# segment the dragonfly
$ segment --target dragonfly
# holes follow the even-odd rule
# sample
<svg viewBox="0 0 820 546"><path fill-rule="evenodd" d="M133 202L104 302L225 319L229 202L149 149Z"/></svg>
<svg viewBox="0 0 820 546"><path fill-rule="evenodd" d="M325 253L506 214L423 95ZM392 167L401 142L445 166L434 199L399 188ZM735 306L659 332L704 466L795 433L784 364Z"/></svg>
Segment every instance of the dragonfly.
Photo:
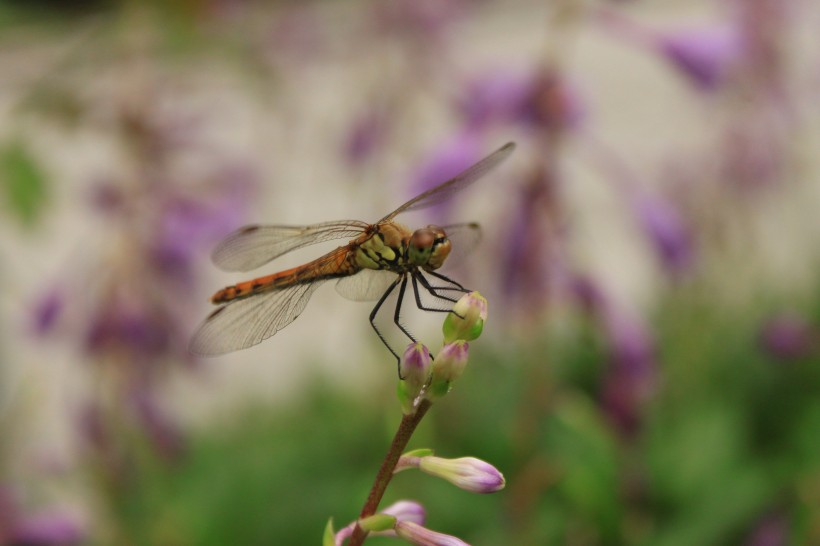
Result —
<svg viewBox="0 0 820 546"><path fill-rule="evenodd" d="M308 263L226 287L216 292L209 301L220 306L209 314L192 337L189 348L194 355L213 356L252 347L269 338L291 323L302 313L315 290L326 281L337 279L336 290L344 297L357 301L377 301L369 316L370 324L384 345L400 361L399 355L390 345L376 323L377 317L389 295L399 290L392 321L412 342L417 340L400 321L401 306L410 283L417 307L426 311L452 312L424 304L419 287L438 300L457 302L450 294L469 291L457 282L437 271L447 259L468 251L481 234L477 223L467 223L444 226L428 225L414 231L394 220L400 214L425 208L441 203L472 184L504 161L514 150L515 144L510 142L454 177L408 201L374 223L353 220L333 221L304 226L250 225L238 229L218 243L210 256L215 265L225 271L250 271L294 250L318 243L347 238L349 242Z"/></svg>

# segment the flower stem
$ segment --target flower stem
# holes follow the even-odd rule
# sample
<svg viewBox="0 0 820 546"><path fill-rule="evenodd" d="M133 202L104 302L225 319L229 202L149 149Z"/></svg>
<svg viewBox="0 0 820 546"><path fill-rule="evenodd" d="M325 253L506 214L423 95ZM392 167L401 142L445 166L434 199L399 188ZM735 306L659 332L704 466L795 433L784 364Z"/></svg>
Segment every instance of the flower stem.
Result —
<svg viewBox="0 0 820 546"><path fill-rule="evenodd" d="M423 400L419 405L415 413L411 415L404 415L394 436L392 443L378 472L376 478L366 501L360 513L359 519L374 515L390 481L401 454L405 451L407 445L413 433L423 417L432 404L427 400ZM357 525L352 533L348 546L360 546L368 534Z"/></svg>

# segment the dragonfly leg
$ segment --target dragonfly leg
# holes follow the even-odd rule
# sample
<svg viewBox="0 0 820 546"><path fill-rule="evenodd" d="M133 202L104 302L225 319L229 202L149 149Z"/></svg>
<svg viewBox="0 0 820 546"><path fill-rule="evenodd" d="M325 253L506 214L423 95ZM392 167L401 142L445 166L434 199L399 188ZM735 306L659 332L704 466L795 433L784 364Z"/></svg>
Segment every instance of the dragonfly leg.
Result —
<svg viewBox="0 0 820 546"><path fill-rule="evenodd" d="M401 278L397 277L396 279L386 290L372 310L369 319L371 326L381 341L396 358L399 365L400 365L400 357L396 352L389 344L375 323L375 319L381 307L388 297L400 282Z"/></svg>
<svg viewBox="0 0 820 546"><path fill-rule="evenodd" d="M421 273L414 273L412 278L413 286L416 302L418 308L426 311L443 312L450 312L450 309L429 308L424 306L421 300L418 284L419 283L432 295L437 298L445 300L454 303L458 300L442 295L441 295L436 292L436 287L431 286Z"/></svg>
<svg viewBox="0 0 820 546"><path fill-rule="evenodd" d="M404 294L407 286L407 276L402 274L400 288L394 314L394 322L399 329L414 343L418 340L401 324L400 317Z"/></svg>
<svg viewBox="0 0 820 546"><path fill-rule="evenodd" d="M427 273L437 278L449 283L454 286L450 287L435 287L436 289L443 290L449 290L458 291L466 293L471 291L459 283L442 274L438 273L434 271L427 271Z"/></svg>

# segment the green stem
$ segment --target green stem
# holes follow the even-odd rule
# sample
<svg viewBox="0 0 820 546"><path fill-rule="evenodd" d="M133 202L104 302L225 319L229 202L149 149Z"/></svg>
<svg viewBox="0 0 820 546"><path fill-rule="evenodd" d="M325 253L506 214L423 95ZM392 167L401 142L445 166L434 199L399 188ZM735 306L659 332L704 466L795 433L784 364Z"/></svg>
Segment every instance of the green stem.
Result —
<svg viewBox="0 0 820 546"><path fill-rule="evenodd" d="M375 514L401 455L405 450L414 431L425 414L432 404L427 400L423 400L413 415L404 415L396 432L390 447L378 472L372 488L358 518L364 518ZM350 538L348 546L361 546L368 534L357 525Z"/></svg>

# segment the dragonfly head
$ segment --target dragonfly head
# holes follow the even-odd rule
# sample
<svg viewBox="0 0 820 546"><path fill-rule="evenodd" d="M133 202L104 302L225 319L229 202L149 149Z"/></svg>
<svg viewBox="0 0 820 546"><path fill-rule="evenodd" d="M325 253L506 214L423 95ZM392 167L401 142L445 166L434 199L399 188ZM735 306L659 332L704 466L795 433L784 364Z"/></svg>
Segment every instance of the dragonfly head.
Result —
<svg viewBox="0 0 820 546"><path fill-rule="evenodd" d="M417 230L411 236L408 247L408 258L411 263L427 270L434 270L440 268L451 251L451 244L445 232L441 227L431 225Z"/></svg>

